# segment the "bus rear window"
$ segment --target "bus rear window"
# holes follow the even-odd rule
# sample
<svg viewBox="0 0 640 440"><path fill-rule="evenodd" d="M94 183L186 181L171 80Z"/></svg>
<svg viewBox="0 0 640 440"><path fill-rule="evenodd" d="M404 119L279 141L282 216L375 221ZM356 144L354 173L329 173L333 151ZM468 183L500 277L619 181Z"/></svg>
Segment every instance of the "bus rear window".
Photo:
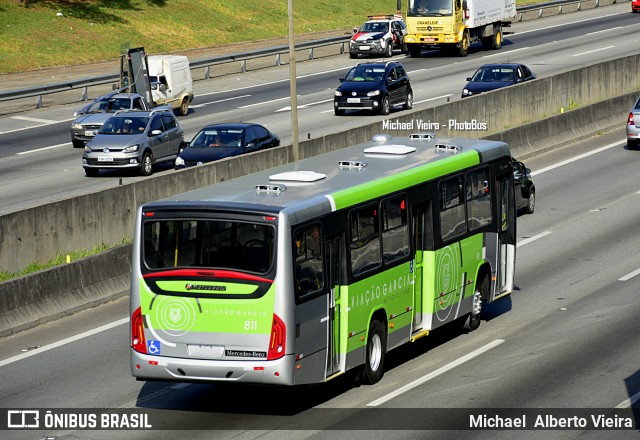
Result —
<svg viewBox="0 0 640 440"><path fill-rule="evenodd" d="M180 267L199 267L235 270L263 274L269 272L274 260L275 244L275 228L269 225L245 222L221 220L181 220L146 221L143 225L143 261L149 270L161 270Z"/></svg>

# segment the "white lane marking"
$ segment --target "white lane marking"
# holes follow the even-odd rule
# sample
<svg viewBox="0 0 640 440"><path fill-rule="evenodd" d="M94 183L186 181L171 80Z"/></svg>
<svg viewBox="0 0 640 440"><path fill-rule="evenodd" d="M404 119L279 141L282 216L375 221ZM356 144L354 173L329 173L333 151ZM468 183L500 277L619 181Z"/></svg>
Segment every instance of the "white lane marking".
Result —
<svg viewBox="0 0 640 440"><path fill-rule="evenodd" d="M452 94L446 94L448 95L443 95L427 99L419 101L414 101L414 104L418 104L435 100L442 99L449 97L454 95Z"/></svg>
<svg viewBox="0 0 640 440"><path fill-rule="evenodd" d="M40 123L47 124L57 123L58 121L49 120L30 117L24 116L12 116L11 119L22 120L32 122L36 122Z"/></svg>
<svg viewBox="0 0 640 440"><path fill-rule="evenodd" d="M559 27L566 27L567 25L566 23L564 24L553 25L549 26L515 33L512 35L519 35L551 29ZM572 24L586 22L596 20L600 20L600 19L617 15L627 14L627 12L621 12L619 13L614 13L596 17L592 18L587 18L582 20L572 21Z"/></svg>
<svg viewBox="0 0 640 440"><path fill-rule="evenodd" d="M640 269L638 269L618 279L618 281L627 281L638 275L640 275Z"/></svg>
<svg viewBox="0 0 640 440"><path fill-rule="evenodd" d="M53 121L39 125L35 126L19 128L19 129L10 130L2 132L0 132L0 134L7 134L22 131L41 127L69 121L71 121L75 120L75 118L71 118L69 119L65 119L58 121Z"/></svg>
<svg viewBox="0 0 640 440"><path fill-rule="evenodd" d="M601 48L600 48L589 51L576 54L572 55L574 57L585 55L593 53L604 50L610 49L616 47L614 46L609 46Z"/></svg>
<svg viewBox="0 0 640 440"><path fill-rule="evenodd" d="M116 327L129 322L129 317L119 320L82 333L33 350L4 360L0 361L0 367L25 359L30 357L53 349L79 340Z"/></svg>
<svg viewBox="0 0 640 440"><path fill-rule="evenodd" d="M613 27L615 28L606 29L598 31L591 32L584 35L595 35L601 33L609 32L609 31L622 29L622 27Z"/></svg>
<svg viewBox="0 0 640 440"><path fill-rule="evenodd" d="M640 400L640 391L629 398L625 400L616 406L615 409L622 409L632 407L630 406L634 404Z"/></svg>
<svg viewBox="0 0 640 440"><path fill-rule="evenodd" d="M482 347L426 375L390 393L385 396L367 404L367 406L378 406L434 378L470 360L500 345L506 341L502 339L497 339Z"/></svg>
<svg viewBox="0 0 640 440"><path fill-rule="evenodd" d="M329 102L333 102L333 98L329 99L305 104L298 105L297 108L300 109L304 109L314 105L323 104ZM276 112L289 111L291 110L291 106L287 106L282 108L275 111Z"/></svg>
<svg viewBox="0 0 640 440"><path fill-rule="evenodd" d="M545 231L541 233L523 240L517 243L516 247L520 247L551 234L553 232L549 231Z"/></svg>
<svg viewBox="0 0 640 440"><path fill-rule="evenodd" d="M487 55L482 56L482 58L487 58L499 55L510 54L520 51L530 49L530 47L523 47L521 48L513 49Z"/></svg>
<svg viewBox="0 0 640 440"><path fill-rule="evenodd" d="M553 165L546 167L531 173L533 175L537 175L554 169L559 167L592 155L620 145L620 143L626 141L618 141L607 145L591 151L571 158L557 163Z"/></svg>
<svg viewBox="0 0 640 440"><path fill-rule="evenodd" d="M217 103L239 99L252 96L253 95L247 94L249 95L240 95L240 96L223 99L218 100L205 103L201 104L191 105L189 106L193 108L198 108L205 107L205 106Z"/></svg>
<svg viewBox="0 0 640 440"><path fill-rule="evenodd" d="M242 109L257 106L267 104L284 100L288 100L291 98L289 97L285 97L276 99L273 100L260 102L243 106L237 107L240 109Z"/></svg>
<svg viewBox="0 0 640 440"><path fill-rule="evenodd" d="M216 94L232 92L246 90L252 88L268 85L278 84L284 82L289 82L289 78L268 82L232 89L212 92L200 94L195 97L212 95ZM339 68L327 70L306 75L296 76L297 79L306 78L321 75L328 73L339 71L343 71L348 69L351 67L342 67L344 68Z"/></svg>
<svg viewBox="0 0 640 440"><path fill-rule="evenodd" d="M46 150L58 148L63 146L67 146L71 144L71 142L66 142L68 143L64 143L46 147L43 147L38 149L32 150L16 153L16 155L22 155L29 154Z"/></svg>

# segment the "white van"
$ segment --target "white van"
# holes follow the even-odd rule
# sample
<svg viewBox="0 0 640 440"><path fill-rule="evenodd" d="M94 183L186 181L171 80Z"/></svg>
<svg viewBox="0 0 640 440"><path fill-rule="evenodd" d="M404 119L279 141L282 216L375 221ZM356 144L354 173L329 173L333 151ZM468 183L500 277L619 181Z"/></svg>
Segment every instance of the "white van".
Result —
<svg viewBox="0 0 640 440"><path fill-rule="evenodd" d="M155 106L167 105L178 111L178 114L182 116L187 115L189 103L193 100L193 88L191 72L187 56L173 55L154 55L148 57L148 66L149 78L151 85L152 98Z"/></svg>

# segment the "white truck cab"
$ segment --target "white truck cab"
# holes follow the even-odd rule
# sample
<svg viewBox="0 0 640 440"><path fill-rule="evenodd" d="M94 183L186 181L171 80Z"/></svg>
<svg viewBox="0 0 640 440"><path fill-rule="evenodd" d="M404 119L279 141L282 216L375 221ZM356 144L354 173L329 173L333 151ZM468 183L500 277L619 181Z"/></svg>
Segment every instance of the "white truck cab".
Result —
<svg viewBox="0 0 640 440"><path fill-rule="evenodd" d="M148 57L148 69L152 98L155 106L167 105L178 112L181 116L187 115L189 103L193 100L193 88L191 72L187 56L177 55L154 55Z"/></svg>

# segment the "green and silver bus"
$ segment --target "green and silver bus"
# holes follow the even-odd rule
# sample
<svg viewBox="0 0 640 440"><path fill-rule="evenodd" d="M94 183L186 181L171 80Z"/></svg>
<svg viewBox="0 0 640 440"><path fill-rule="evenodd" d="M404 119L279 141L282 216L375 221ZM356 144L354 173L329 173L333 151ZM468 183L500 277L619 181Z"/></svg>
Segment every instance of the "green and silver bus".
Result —
<svg viewBox="0 0 640 440"><path fill-rule="evenodd" d="M132 375L139 380L208 381L293 385L325 382L352 369L364 383L373 384L382 379L386 352L422 337L453 320L472 331L479 326L482 306L512 292L515 264L516 216L511 152L505 142L439 137L430 132L401 137L376 134L371 141L142 205L137 212L132 260L130 340Z"/></svg>

